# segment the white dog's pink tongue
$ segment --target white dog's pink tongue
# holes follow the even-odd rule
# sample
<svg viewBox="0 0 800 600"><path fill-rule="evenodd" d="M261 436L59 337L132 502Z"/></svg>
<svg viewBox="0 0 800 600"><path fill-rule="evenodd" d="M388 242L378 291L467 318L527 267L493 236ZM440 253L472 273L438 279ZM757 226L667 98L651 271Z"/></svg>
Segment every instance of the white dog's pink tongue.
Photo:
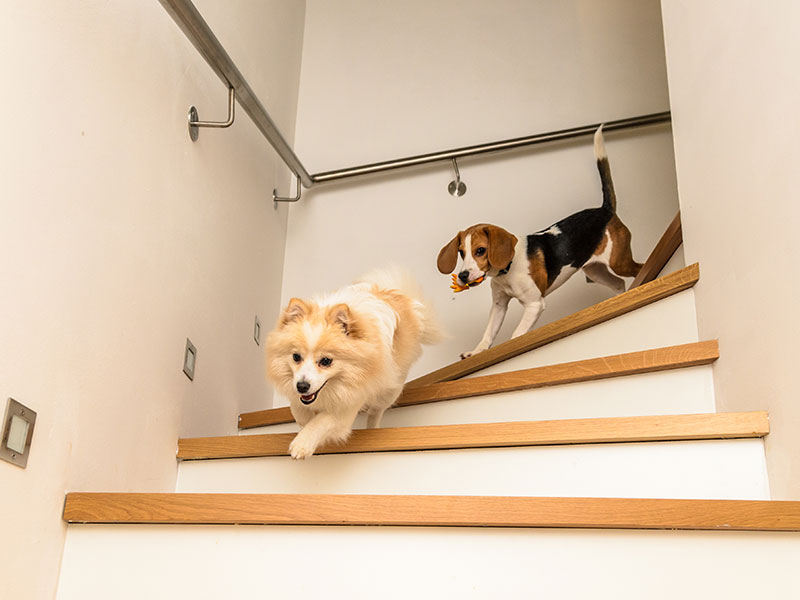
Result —
<svg viewBox="0 0 800 600"><path fill-rule="evenodd" d="M315 394L310 394L308 395L301 395L301 399L306 401L310 400L314 398Z"/></svg>

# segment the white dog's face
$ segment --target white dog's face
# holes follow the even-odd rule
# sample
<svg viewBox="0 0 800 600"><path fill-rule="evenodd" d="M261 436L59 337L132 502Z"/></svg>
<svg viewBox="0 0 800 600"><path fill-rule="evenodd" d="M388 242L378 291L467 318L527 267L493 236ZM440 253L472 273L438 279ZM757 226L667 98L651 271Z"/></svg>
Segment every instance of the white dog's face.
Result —
<svg viewBox="0 0 800 600"><path fill-rule="evenodd" d="M315 328L310 323L303 323L303 340L298 340L291 357L291 366L293 373L293 384L298 393L302 404L309 405L316 401L317 396L332 375L332 369L334 358L330 355L334 353L323 348L315 348L311 341L320 337L321 332L319 327Z"/></svg>
<svg viewBox="0 0 800 600"><path fill-rule="evenodd" d="M362 389L369 382L369 373L376 371L372 352L364 338L364 324L354 322L348 307L344 304L320 308L315 303L292 299L280 318L277 327L269 336L267 342L267 368L269 378L281 394L293 401L297 400L309 409L317 411L330 407L341 401L348 391Z"/></svg>
<svg viewBox="0 0 800 600"><path fill-rule="evenodd" d="M284 395L296 398L306 407L315 403L331 380L335 379L339 370L342 356L341 348L347 341L347 333L338 318L338 313L329 315L312 303L293 298L282 315L277 328L270 334L267 345L269 354L268 365L270 377Z"/></svg>

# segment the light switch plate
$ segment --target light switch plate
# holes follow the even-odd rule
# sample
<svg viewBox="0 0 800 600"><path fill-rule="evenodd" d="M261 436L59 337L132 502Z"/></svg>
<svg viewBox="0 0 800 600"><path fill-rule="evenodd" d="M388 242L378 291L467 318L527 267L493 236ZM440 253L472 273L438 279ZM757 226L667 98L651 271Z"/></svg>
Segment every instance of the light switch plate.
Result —
<svg viewBox="0 0 800 600"><path fill-rule="evenodd" d="M37 413L13 399L9 397L2 427L2 438L0 442L0 458L25 469L28 460Z"/></svg>
<svg viewBox="0 0 800 600"><path fill-rule="evenodd" d="M193 381L195 372L196 359L197 355L197 350L190 340L187 337L186 342L186 347L185 351L183 371L189 379Z"/></svg>

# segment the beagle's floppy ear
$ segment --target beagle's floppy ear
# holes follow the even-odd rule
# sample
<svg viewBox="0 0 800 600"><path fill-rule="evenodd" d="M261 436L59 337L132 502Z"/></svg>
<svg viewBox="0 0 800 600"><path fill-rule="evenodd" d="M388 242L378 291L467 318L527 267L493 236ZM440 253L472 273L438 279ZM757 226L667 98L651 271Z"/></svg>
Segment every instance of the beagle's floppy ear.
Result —
<svg viewBox="0 0 800 600"><path fill-rule="evenodd" d="M284 327L290 323L301 319L310 313L311 309L310 305L301 299L296 298L292 298L279 319L278 327Z"/></svg>
<svg viewBox="0 0 800 600"><path fill-rule="evenodd" d="M333 325L341 326L346 336L360 337L360 330L357 322L353 316L348 305L343 303L329 307L326 314L326 318L327 322Z"/></svg>
<svg viewBox="0 0 800 600"><path fill-rule="evenodd" d="M440 250L437 260L437 266L439 271L443 274L449 274L455 269L458 257L459 246L463 231L460 231L451 241Z"/></svg>
<svg viewBox="0 0 800 600"><path fill-rule="evenodd" d="M487 225L483 229L488 239L488 253L487 257L491 266L500 269L506 268L513 259L515 246L518 240L515 236L504 229L494 225Z"/></svg>

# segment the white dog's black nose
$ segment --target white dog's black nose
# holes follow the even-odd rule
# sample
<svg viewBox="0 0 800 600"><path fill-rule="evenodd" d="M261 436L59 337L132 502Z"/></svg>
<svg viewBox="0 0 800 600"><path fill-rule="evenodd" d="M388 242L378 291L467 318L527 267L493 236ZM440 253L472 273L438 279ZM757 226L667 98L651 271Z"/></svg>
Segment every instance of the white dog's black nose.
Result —
<svg viewBox="0 0 800 600"><path fill-rule="evenodd" d="M308 382L304 381L300 381L296 383L296 388L299 393L304 394L310 389L310 385Z"/></svg>
<svg viewBox="0 0 800 600"><path fill-rule="evenodd" d="M463 283L467 283L469 279L470 274L468 270L463 270L465 271L460 272L458 276L459 280Z"/></svg>

